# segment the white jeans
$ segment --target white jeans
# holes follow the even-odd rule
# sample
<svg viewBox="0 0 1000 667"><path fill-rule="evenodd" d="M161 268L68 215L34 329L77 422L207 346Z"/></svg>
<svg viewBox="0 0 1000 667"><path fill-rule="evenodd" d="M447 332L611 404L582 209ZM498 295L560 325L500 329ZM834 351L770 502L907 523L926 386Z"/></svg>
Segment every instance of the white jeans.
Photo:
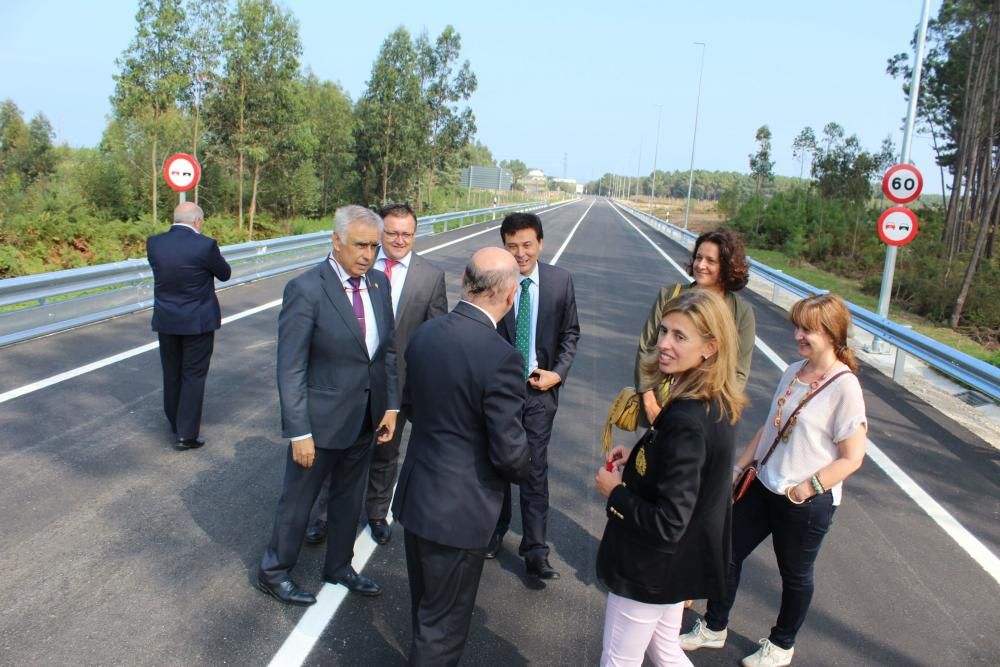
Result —
<svg viewBox="0 0 1000 667"><path fill-rule="evenodd" d="M682 621L684 606L683 602L661 605L642 603L609 593L606 609L601 667L641 667L645 654L658 667L672 665L691 666L692 664L680 647L678 639Z"/></svg>

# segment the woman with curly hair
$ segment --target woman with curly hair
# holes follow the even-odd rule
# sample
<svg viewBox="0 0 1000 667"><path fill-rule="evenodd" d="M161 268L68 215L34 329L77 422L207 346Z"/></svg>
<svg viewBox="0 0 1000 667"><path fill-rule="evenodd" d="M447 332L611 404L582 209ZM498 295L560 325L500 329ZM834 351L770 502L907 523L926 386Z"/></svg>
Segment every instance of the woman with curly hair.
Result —
<svg viewBox="0 0 1000 667"><path fill-rule="evenodd" d="M641 396L643 408L642 414L651 424L660 411L665 395L662 385L655 384L655 378L642 371L643 360L655 353L658 332L665 304L683 291L695 286L711 290L723 297L735 322L737 333L737 381L742 387L748 379L755 338L755 318L751 306L735 293L747 285L749 278L749 267L743 242L735 232L721 228L714 231L703 233L697 238L687 270L694 279L692 283L682 283L661 288L640 335L635 364L635 388Z"/></svg>

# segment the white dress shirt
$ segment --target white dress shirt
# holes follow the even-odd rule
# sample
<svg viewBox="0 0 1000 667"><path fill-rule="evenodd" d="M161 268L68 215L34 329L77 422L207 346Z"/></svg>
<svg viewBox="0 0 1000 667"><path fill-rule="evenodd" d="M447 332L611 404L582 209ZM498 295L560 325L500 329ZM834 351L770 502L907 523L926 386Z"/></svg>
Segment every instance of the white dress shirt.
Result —
<svg viewBox="0 0 1000 667"><path fill-rule="evenodd" d="M390 280L391 288L391 301L394 316L397 315L397 308L402 292L408 272L408 268L412 257L412 250L400 260L395 260L396 262L392 269L392 276ZM375 264L375 268L384 272L386 267L385 260L389 259L382 248L380 248Z"/></svg>
<svg viewBox="0 0 1000 667"><path fill-rule="evenodd" d="M475 308L480 311L488 317L494 328L497 326L497 322L490 313L481 307L476 304L469 301L463 299L461 301Z"/></svg>
<svg viewBox="0 0 1000 667"><path fill-rule="evenodd" d="M374 356L379 343L379 334L369 292L372 287L369 283L366 276L361 276L360 291L365 317L365 343L370 358ZM351 277L331 255L329 262L337 273L349 302L353 303L353 288L349 281Z"/></svg>

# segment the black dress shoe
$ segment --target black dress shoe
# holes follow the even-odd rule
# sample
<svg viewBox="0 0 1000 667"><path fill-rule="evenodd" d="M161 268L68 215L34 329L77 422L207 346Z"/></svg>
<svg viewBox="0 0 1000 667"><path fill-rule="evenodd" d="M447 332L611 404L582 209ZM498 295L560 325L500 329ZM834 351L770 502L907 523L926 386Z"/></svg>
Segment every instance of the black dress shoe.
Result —
<svg viewBox="0 0 1000 667"><path fill-rule="evenodd" d="M485 551L484 556L487 559L495 559L501 549L503 537L500 533L494 533L491 538L489 543Z"/></svg>
<svg viewBox="0 0 1000 667"><path fill-rule="evenodd" d="M545 580L553 580L561 578L559 574L549 563L547 558L525 560L527 575Z"/></svg>
<svg viewBox="0 0 1000 667"><path fill-rule="evenodd" d="M277 584L271 585L258 578L256 585L258 589L285 604L300 606L310 606L316 602L315 596L299 588L290 578Z"/></svg>
<svg viewBox="0 0 1000 667"><path fill-rule="evenodd" d="M390 541L392 532L391 526L387 522L385 519L369 519L369 524L372 536L378 545L385 545Z"/></svg>
<svg viewBox="0 0 1000 667"><path fill-rule="evenodd" d="M354 593L365 596L378 596L381 592L380 586L370 579L358 573L353 568L349 568L340 573L331 577L324 574L323 579L328 583L344 585L348 590Z"/></svg>
<svg viewBox="0 0 1000 667"><path fill-rule="evenodd" d="M317 521L308 528L305 538L305 542L308 544L315 545L321 544L325 541L327 534L327 525L325 521Z"/></svg>
<svg viewBox="0 0 1000 667"><path fill-rule="evenodd" d="M203 437L197 436L199 437L189 438L180 437L177 441L177 447L183 450L201 448L206 442Z"/></svg>

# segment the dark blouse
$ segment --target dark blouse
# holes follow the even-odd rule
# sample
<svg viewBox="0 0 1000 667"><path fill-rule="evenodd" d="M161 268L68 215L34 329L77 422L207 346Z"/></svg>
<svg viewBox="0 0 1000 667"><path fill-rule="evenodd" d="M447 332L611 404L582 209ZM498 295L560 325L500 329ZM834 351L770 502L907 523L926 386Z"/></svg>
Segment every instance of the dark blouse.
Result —
<svg viewBox="0 0 1000 667"><path fill-rule="evenodd" d="M634 447L623 470L623 484L613 490L607 501L608 522L597 553L597 577L612 593L644 603L663 604L692 599L724 597L726 568L730 557L731 503L731 471L734 458L735 430L717 404L691 400L671 401L652 427Z"/></svg>

